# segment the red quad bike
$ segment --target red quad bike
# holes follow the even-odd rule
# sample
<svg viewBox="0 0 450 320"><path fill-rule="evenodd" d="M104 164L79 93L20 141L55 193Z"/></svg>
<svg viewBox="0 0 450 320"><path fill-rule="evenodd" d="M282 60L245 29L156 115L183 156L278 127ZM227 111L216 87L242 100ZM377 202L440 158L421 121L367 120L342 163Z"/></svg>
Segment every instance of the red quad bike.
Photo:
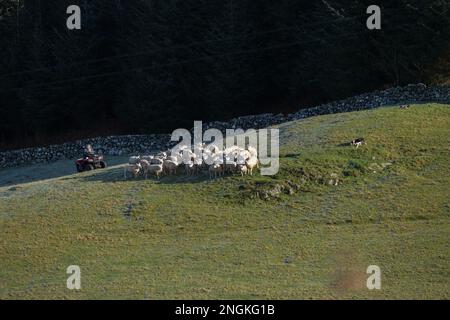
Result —
<svg viewBox="0 0 450 320"><path fill-rule="evenodd" d="M102 155L95 155L92 157L87 157L81 158L75 161L76 167L78 172L89 171L96 169L102 168L106 168L107 165Z"/></svg>

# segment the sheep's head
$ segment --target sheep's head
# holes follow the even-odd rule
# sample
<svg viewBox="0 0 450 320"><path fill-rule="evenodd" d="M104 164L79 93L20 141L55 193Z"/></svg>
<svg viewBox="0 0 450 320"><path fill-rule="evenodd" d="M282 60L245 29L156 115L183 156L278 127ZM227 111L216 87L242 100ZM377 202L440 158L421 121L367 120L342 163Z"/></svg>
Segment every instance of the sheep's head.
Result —
<svg viewBox="0 0 450 320"><path fill-rule="evenodd" d="M247 172L247 166L242 164L238 164L237 166L239 171L244 172L244 173Z"/></svg>

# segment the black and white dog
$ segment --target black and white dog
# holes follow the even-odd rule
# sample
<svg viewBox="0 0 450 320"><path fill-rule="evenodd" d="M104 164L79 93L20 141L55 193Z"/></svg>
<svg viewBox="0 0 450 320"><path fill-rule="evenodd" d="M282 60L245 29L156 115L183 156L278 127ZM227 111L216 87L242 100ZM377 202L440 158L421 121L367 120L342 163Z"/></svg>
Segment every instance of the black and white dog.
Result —
<svg viewBox="0 0 450 320"><path fill-rule="evenodd" d="M357 148L362 145L365 145L366 144L364 138L358 138L356 139L355 139L351 141L351 145L356 146L356 148Z"/></svg>

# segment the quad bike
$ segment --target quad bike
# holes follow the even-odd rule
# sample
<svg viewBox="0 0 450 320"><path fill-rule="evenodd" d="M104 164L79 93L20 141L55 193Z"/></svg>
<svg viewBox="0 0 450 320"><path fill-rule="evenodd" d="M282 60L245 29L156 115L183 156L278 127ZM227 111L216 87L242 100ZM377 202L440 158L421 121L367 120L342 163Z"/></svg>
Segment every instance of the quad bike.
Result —
<svg viewBox="0 0 450 320"><path fill-rule="evenodd" d="M107 165L102 155L95 155L91 156L86 156L75 161L77 171L79 172L88 171L101 168L106 168Z"/></svg>

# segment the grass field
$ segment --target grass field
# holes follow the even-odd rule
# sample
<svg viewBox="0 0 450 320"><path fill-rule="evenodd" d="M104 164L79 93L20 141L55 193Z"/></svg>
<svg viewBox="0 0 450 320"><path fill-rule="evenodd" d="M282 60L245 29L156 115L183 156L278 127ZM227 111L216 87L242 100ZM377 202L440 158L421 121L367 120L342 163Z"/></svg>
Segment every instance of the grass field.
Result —
<svg viewBox="0 0 450 320"><path fill-rule="evenodd" d="M281 163L277 176L229 176L212 181L204 177L188 178L183 175L155 180L123 180L121 166L88 173L54 176L49 179L0 185L0 299L93 299L348 299L450 299L450 200L450 105L425 104L413 106L405 110L393 107L315 117L280 125ZM365 269L370 265L379 265L382 273L382 290L367 290ZM70 265L80 265L82 290L68 290L66 268ZM343 144L357 137L365 137L367 145L357 149ZM32 168L4 169L0 175L20 171ZM328 183L337 176L339 180L337 187Z"/></svg>

